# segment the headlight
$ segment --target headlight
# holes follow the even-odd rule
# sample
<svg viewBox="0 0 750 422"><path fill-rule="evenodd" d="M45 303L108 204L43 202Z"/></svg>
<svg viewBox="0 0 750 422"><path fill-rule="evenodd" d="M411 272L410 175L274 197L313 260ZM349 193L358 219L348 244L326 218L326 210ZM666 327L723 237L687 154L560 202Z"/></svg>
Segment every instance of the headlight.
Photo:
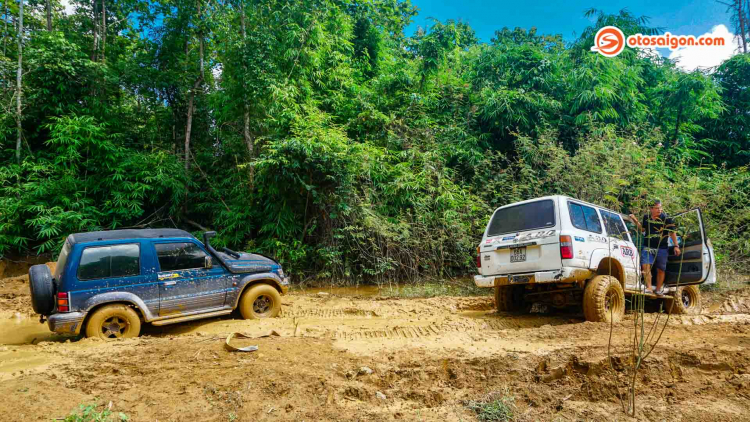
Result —
<svg viewBox="0 0 750 422"><path fill-rule="evenodd" d="M279 277L283 279L284 277L284 273L282 268L281 267L278 269L278 273Z"/></svg>

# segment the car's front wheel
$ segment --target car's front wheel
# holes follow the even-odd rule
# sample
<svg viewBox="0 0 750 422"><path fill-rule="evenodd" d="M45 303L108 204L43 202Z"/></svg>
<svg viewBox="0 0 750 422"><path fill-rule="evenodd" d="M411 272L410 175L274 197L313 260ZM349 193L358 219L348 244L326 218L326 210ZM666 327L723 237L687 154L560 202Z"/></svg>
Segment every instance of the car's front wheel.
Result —
<svg viewBox="0 0 750 422"><path fill-rule="evenodd" d="M671 297L666 298L664 306L667 313L693 315L700 314L702 309L701 297L699 288L695 285L691 285L689 286L682 286L678 287Z"/></svg>
<svg viewBox="0 0 750 422"><path fill-rule="evenodd" d="M240 301L239 308L241 314L244 319L259 319L276 317L280 313L281 307L281 297L279 293L274 287L267 284L260 284L251 287L245 291Z"/></svg>
<svg viewBox="0 0 750 422"><path fill-rule="evenodd" d="M135 310L127 305L119 304L107 305L95 311L90 317L86 326L86 336L110 340L121 338L129 338L136 337L140 334L141 324L139 316Z"/></svg>

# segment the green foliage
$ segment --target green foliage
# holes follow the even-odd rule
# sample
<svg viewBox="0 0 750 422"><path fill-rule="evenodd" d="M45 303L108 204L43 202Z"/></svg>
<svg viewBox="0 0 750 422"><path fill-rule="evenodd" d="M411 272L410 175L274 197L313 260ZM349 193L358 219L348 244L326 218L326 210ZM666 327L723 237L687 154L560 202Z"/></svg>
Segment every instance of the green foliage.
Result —
<svg viewBox="0 0 750 422"><path fill-rule="evenodd" d="M489 394L480 400L467 402L467 407L476 413L478 420L485 422L506 422L515 420L515 409L514 398L507 394L506 390L506 394L502 394L498 392Z"/></svg>
<svg viewBox="0 0 750 422"><path fill-rule="evenodd" d="M645 18L622 11L613 15L594 10L586 13L594 22L567 46L559 35L538 34L536 30L500 28L489 43L480 42L469 25L457 20L437 21L409 37L403 34L417 10L408 0L215 2L173 0L107 4L107 37L94 49L94 13L90 2L74 1L75 14L54 16L54 32L46 31L42 7L30 7L25 53L21 164L15 161L16 120L10 108L0 113L0 254L56 251L67 234L86 230L138 227L210 228L217 231L216 245L255 250L275 256L296 279L319 278L380 283L473 273L475 248L494 207L547 194L566 194L626 212L642 212L647 197L660 196L670 212L701 206L721 265L748 269L750 121L750 60L739 54L711 72L683 72L667 59L627 48L615 59L589 52L597 29L614 24L628 33L658 34ZM12 104L17 55L13 33L5 56L0 57L0 104ZM190 143L186 152L187 122L191 103Z"/></svg>
<svg viewBox="0 0 750 422"><path fill-rule="evenodd" d="M94 404L87 404L89 405L80 404L78 411L74 412L65 417L64 422L102 422L127 421L131 419L124 413L120 412L115 415L109 409L105 409L98 411L98 405Z"/></svg>

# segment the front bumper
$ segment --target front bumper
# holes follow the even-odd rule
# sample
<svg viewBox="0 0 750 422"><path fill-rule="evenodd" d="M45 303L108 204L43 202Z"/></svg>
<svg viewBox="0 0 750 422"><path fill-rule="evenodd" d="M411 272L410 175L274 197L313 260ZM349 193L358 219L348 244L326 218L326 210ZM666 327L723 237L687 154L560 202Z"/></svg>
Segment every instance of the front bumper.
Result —
<svg viewBox="0 0 750 422"><path fill-rule="evenodd" d="M571 282L584 281L592 276L593 272L587 269L571 267L564 267L559 270L535 272L519 274L502 274L486 276L480 275L473 276L476 287L492 287L504 285L519 284Z"/></svg>
<svg viewBox="0 0 750 422"><path fill-rule="evenodd" d="M281 293L285 295L286 294L288 293L290 286L289 277L285 277L287 276L283 277L281 283L280 282Z"/></svg>
<svg viewBox="0 0 750 422"><path fill-rule="evenodd" d="M86 314L85 312L71 312L67 313L58 313L48 316L48 326L51 331L62 334L72 334L76 335L80 333Z"/></svg>

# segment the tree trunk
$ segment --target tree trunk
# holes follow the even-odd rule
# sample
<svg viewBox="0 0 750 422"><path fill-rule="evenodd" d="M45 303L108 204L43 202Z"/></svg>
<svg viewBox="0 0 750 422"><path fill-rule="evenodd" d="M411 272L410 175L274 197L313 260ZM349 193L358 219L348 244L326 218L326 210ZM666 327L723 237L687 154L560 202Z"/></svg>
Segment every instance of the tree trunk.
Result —
<svg viewBox="0 0 750 422"><path fill-rule="evenodd" d="M246 85L247 69L245 54L246 48L246 28L244 4L244 0L240 0L240 11L241 29L243 52L242 50L241 58L243 65L243 69L244 73L242 77L243 83L243 105L244 109L243 122L243 135L248 151L250 157L252 158L254 149L253 140L250 133L249 122L250 122L249 107L247 99L247 89Z"/></svg>
<svg viewBox="0 0 750 422"><path fill-rule="evenodd" d="M92 6L93 16L92 20L93 26L93 44L91 56L92 61L97 61L98 45L98 27L97 4L97 0L92 0Z"/></svg>
<svg viewBox="0 0 750 422"><path fill-rule="evenodd" d="M101 55L102 63L106 63L106 54L105 56L106 48L106 36L107 32L106 17L106 12L105 1L101 0L101 12L102 16L101 25L101 34L102 38L101 45Z"/></svg>
<svg viewBox="0 0 750 422"><path fill-rule="evenodd" d="M18 59L16 91L16 119L17 131L16 154L16 160L19 165L21 161L22 125L22 110L21 106L22 102L22 68L23 28L24 0L20 0L19 4L18 39Z"/></svg>
<svg viewBox="0 0 750 422"><path fill-rule="evenodd" d="M185 175L188 176L190 165L189 159L190 157L190 146L192 126L192 119L194 111L194 102L195 94L202 82L204 77L204 45L203 34L199 32L200 41L199 54L200 70L200 74L196 80L192 89L190 92L186 127L185 144ZM197 1L198 8L198 19L201 20L201 9L200 0Z"/></svg>
<svg viewBox="0 0 750 422"><path fill-rule="evenodd" d="M52 26L51 5L51 0L46 0L46 11L47 27L47 31L51 32L52 30Z"/></svg>
<svg viewBox="0 0 750 422"><path fill-rule="evenodd" d="M678 142L679 129L681 125L682 116L683 112L683 106L681 105L678 111L675 128L674 136L674 140L673 142L674 146L677 146Z"/></svg>
<svg viewBox="0 0 750 422"><path fill-rule="evenodd" d="M740 40L742 43L742 51L747 53L747 32L745 32L746 17L742 10L742 0L737 0L737 20L740 25Z"/></svg>
<svg viewBox="0 0 750 422"><path fill-rule="evenodd" d="M5 0L4 3L4 15L3 13L4 19L3 40L3 54L6 58L7 56L7 37L8 15L8 0Z"/></svg>

